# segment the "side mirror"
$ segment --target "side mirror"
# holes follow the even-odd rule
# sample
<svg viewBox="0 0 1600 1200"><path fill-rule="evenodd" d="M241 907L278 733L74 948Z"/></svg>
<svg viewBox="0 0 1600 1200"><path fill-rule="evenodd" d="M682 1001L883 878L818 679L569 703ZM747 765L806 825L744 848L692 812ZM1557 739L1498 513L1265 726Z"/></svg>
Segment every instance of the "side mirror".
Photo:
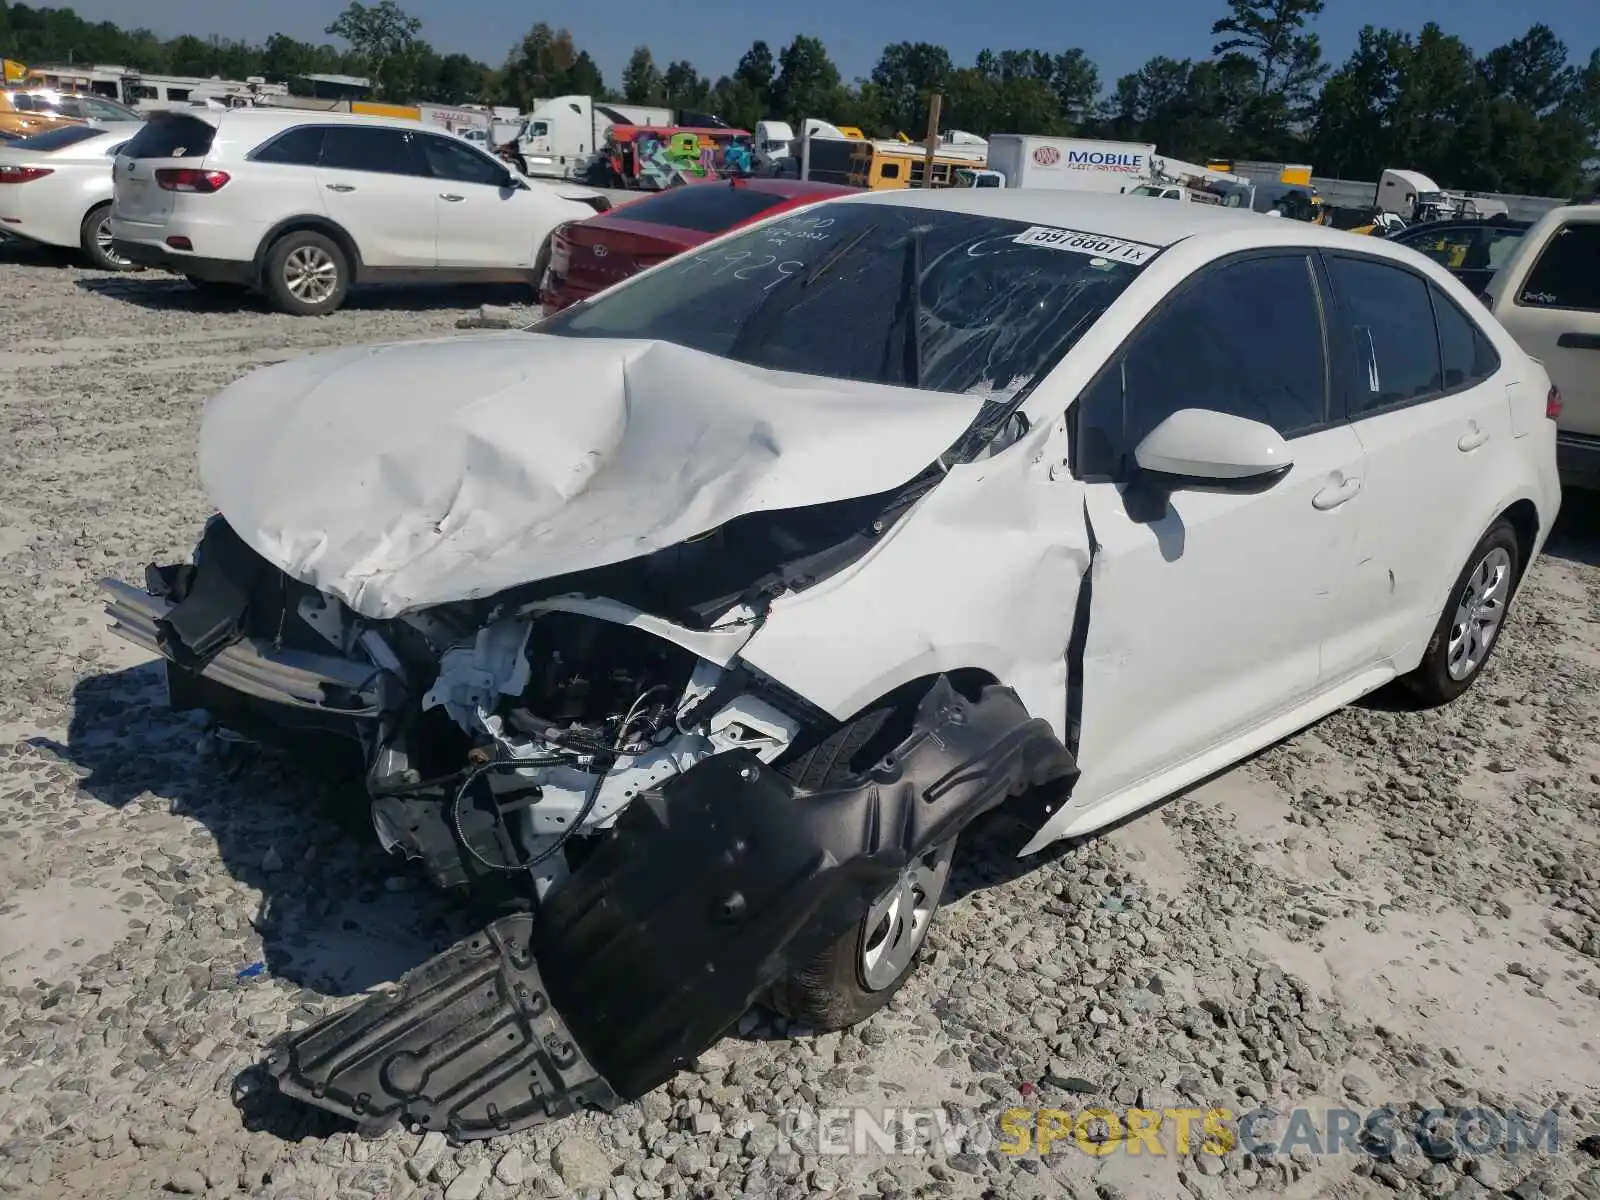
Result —
<svg viewBox="0 0 1600 1200"><path fill-rule="evenodd" d="M1242 490L1270 487L1294 465L1287 443L1275 429L1263 423L1208 409L1181 409L1159 423L1135 448L1134 459L1141 470L1179 485L1186 483Z"/></svg>

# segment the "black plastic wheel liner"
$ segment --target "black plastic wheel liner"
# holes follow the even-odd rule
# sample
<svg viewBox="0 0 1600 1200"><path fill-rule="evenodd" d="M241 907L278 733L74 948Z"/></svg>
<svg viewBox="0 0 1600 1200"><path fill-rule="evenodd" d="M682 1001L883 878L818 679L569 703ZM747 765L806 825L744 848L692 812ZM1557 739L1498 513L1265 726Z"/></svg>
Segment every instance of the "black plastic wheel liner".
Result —
<svg viewBox="0 0 1600 1200"><path fill-rule="evenodd" d="M923 697L910 736L857 786L804 794L745 750L716 755L633 802L593 853L532 917L507 917L403 977L396 994L376 996L277 1043L265 1067L285 1092L378 1129L399 1120L469 1139L510 1132L591 1104L607 1108L650 1091L714 1043L775 980L804 963L857 922L910 858L952 837L967 823L1013 794L1074 772L1074 761L1044 721L1031 719L1013 691L996 686L968 701L942 679Z"/></svg>

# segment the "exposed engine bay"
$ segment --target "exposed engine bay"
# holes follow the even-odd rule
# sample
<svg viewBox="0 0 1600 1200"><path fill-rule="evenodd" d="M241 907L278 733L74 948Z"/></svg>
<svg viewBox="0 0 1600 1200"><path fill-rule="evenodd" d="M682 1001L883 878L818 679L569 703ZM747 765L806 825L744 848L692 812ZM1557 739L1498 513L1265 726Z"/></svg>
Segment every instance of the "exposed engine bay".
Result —
<svg viewBox="0 0 1600 1200"><path fill-rule="evenodd" d="M549 595L447 605L388 620L370 620L287 576L246 547L219 517L208 526L192 565L151 568L145 594L114 584L111 614L124 634L167 656L175 706L207 708L245 735L308 727L353 738L361 745L377 834L385 848L422 861L437 885L453 888L496 876L520 876L527 899L543 895L566 874L572 839L608 829L631 800L712 755L743 748L765 763L779 757L799 733L804 702L788 696L782 708L769 697L781 691L732 657L758 623L754 610L737 606L716 625L698 630L640 612L624 602L543 588ZM634 568L634 589L661 589L670 572L646 561ZM286 681L290 663L306 678Z"/></svg>
<svg viewBox="0 0 1600 1200"><path fill-rule="evenodd" d="M473 641L444 649L434 680L420 703L423 717L441 710L469 740L463 772L447 784L449 829L472 868L506 872L530 871L540 896L561 877L566 866L561 851L571 837L607 828L635 797L712 754L744 747L766 762L781 754L799 730L799 722L744 688L745 673L714 664L648 631L583 613L537 607L484 627ZM374 817L385 846L426 853L407 844L415 830L395 828L380 798ZM372 779L375 795L392 791L389 778ZM397 750L391 743L379 751L393 758Z"/></svg>

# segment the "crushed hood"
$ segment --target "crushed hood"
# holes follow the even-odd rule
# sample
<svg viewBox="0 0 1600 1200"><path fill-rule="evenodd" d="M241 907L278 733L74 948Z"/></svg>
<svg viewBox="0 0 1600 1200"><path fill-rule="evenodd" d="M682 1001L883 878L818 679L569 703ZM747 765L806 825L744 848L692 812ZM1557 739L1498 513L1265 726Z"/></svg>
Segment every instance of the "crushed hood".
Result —
<svg viewBox="0 0 1600 1200"><path fill-rule="evenodd" d="M200 472L207 493L243 540L288 575L339 598L366 617L385 618L438 604L492 595L516 585L617 563L678 544L743 514L821 504L886 491L911 480L961 436L980 408L981 399L765 370L666 343L567 338L516 331L335 350L262 369L234 383L207 404L200 433Z"/></svg>

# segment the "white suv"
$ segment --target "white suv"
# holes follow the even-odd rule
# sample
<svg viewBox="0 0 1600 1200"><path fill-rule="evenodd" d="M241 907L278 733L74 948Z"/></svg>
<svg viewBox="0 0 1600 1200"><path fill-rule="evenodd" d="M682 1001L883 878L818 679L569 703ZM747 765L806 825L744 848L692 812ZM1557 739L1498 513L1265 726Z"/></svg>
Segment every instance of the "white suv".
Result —
<svg viewBox="0 0 1600 1200"><path fill-rule="evenodd" d="M354 282L538 282L553 228L610 207L603 196L571 186L532 185L463 139L406 121L297 110L159 111L116 158L111 231L116 252L134 262L172 270L204 288L259 288L281 312L316 316L338 309Z"/></svg>

